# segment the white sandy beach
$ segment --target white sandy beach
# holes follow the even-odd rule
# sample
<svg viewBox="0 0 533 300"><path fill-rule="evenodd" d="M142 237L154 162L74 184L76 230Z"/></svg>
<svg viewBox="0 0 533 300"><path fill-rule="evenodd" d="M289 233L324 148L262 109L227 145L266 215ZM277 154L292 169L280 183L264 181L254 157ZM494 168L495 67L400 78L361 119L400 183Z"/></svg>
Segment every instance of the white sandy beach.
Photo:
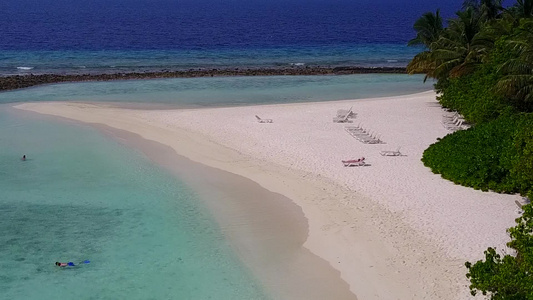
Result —
<svg viewBox="0 0 533 300"><path fill-rule="evenodd" d="M358 299L469 299L464 261L481 259L486 248L490 246L502 249L509 240L506 229L512 226L518 214L514 201L520 197L479 191L455 185L432 173L420 160L424 149L449 132L441 125L443 111L436 101L434 91L417 94L386 98L313 103L174 110L142 110L111 107L107 104L55 102L17 104L16 108L63 117L87 123L100 124L138 134L144 138L170 146L179 154L197 162L249 178L269 190L284 195L301 207L309 223L309 236L303 246L324 259L337 269ZM386 144L369 145L359 142L344 130L345 124L331 122L337 110L351 108L358 114L352 125L362 124L371 131L376 132ZM362 167L344 167L340 161L362 157L371 165ZM380 150L395 150L399 145L404 155L395 157L380 156ZM274 120L271 124L256 122L255 115Z"/></svg>

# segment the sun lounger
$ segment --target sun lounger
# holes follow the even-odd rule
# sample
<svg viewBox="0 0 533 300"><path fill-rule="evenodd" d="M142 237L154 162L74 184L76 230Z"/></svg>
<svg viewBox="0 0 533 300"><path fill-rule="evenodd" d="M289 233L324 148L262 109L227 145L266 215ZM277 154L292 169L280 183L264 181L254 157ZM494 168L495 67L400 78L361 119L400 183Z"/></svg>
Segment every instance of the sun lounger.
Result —
<svg viewBox="0 0 533 300"><path fill-rule="evenodd" d="M367 144L385 144L384 142L377 138L369 138L371 139L360 140L362 143Z"/></svg>
<svg viewBox="0 0 533 300"><path fill-rule="evenodd" d="M351 136L355 138L359 141L366 144L384 144L384 143L380 138L380 136L379 136L374 133L369 132L365 129L364 129L360 126L346 126L345 129Z"/></svg>
<svg viewBox="0 0 533 300"><path fill-rule="evenodd" d="M456 112L451 115L443 115L443 119L441 123L447 130L454 131L465 129L467 129L470 127L465 120L459 113Z"/></svg>
<svg viewBox="0 0 533 300"><path fill-rule="evenodd" d="M531 203L531 202L528 197L522 197L522 201L516 200L515 199L515 203L520 209L524 208L522 207Z"/></svg>
<svg viewBox="0 0 533 300"><path fill-rule="evenodd" d="M442 125L446 127L447 125L451 125L456 124L460 121L464 119L461 118L456 116L457 117L455 117L451 119L445 119L442 121L441 122Z"/></svg>
<svg viewBox="0 0 533 300"><path fill-rule="evenodd" d="M350 108L345 115L340 115L342 116L336 115L338 116L333 118L333 122L338 123L349 123L353 122L353 121L349 119L352 113L352 108Z"/></svg>
<svg viewBox="0 0 533 300"><path fill-rule="evenodd" d="M345 131L352 135L361 134L365 134L367 133L366 130L360 127L345 127Z"/></svg>
<svg viewBox="0 0 533 300"><path fill-rule="evenodd" d="M273 120L271 119L263 119L256 115L255 116L256 118L259 123L273 123Z"/></svg>
<svg viewBox="0 0 533 300"><path fill-rule="evenodd" d="M458 121L452 124L443 124L446 129L452 131L457 131L455 130L463 129L463 120L458 119Z"/></svg>
<svg viewBox="0 0 533 300"><path fill-rule="evenodd" d="M449 115L443 115L443 119L446 120L451 120L461 116L459 114L458 112L454 112L453 114Z"/></svg>
<svg viewBox="0 0 533 300"><path fill-rule="evenodd" d="M358 134L353 136L359 141L366 144L379 144L384 143L384 142L380 140L379 136L378 136L374 133L368 133L364 134Z"/></svg>
<svg viewBox="0 0 533 300"><path fill-rule="evenodd" d="M362 134L360 135L354 135L354 137L358 140L362 142L367 142L375 139L367 134Z"/></svg>
<svg viewBox="0 0 533 300"><path fill-rule="evenodd" d="M367 166L366 165L365 158L363 157L359 159L349 160L342 160L343 165L346 167Z"/></svg>
<svg viewBox="0 0 533 300"><path fill-rule="evenodd" d="M346 116L344 117L334 117L333 120L334 123L352 123L353 121L348 118L350 117Z"/></svg>
<svg viewBox="0 0 533 300"><path fill-rule="evenodd" d="M348 118L354 118L356 115L357 114L352 111L352 107L351 106L349 110L341 109L337 110L337 117L342 118L348 116Z"/></svg>
<svg viewBox="0 0 533 300"><path fill-rule="evenodd" d="M400 156L402 155L400 151L400 148L402 147L398 147L395 151L382 151L379 153L383 156Z"/></svg>

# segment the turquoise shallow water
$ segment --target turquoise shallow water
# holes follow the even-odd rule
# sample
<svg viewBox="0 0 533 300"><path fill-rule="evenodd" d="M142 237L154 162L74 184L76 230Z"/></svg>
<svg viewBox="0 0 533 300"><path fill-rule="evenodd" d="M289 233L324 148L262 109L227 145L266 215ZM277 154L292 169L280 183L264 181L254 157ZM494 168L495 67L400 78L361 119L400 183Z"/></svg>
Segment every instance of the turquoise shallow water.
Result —
<svg viewBox="0 0 533 300"><path fill-rule="evenodd" d="M36 101L64 101L68 100L83 101L91 101L153 103L184 106L215 106L265 104L355 99L415 93L430 90L432 86L431 82L423 83L423 76L415 75L411 76L402 74L357 74L338 76L278 76L244 77L188 78L97 82L90 82L55 84L5 92L0 93L0 103Z"/></svg>
<svg viewBox="0 0 533 300"><path fill-rule="evenodd" d="M0 290L5 299L264 299L270 297L236 256L215 222L193 190L178 179L148 162L143 155L124 146L88 127L34 116L0 105L0 252ZM369 75L338 76L246 77L202 78L78 83L58 84L0 93L0 103L35 101L88 101L129 102L183 106L220 106L339 100L413 93L432 89L430 84L423 84L421 76ZM82 261L88 258L92 263L72 269L59 269L53 265L55 261ZM19 161L22 154L28 154L29 161Z"/></svg>
<svg viewBox="0 0 533 300"><path fill-rule="evenodd" d="M237 258L218 228L193 191L177 179L151 164L140 153L127 148L87 127L30 117L0 107L0 257L0 289L3 299L266 299L262 289ZM54 266L54 261L69 261L78 262L88 259L92 262L76 268L62 269ZM25 153L29 160L22 162L19 157Z"/></svg>

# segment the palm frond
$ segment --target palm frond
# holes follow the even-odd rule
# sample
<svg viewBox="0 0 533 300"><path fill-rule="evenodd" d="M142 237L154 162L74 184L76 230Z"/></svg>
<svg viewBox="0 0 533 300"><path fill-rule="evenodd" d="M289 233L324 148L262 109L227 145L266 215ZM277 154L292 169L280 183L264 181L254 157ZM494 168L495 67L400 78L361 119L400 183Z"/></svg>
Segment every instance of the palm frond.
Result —
<svg viewBox="0 0 533 300"><path fill-rule="evenodd" d="M430 78L435 68L435 63L432 57L432 53L428 51L425 51L418 54L411 60L407 66L407 73L413 75L411 74L415 74L426 73Z"/></svg>
<svg viewBox="0 0 533 300"><path fill-rule="evenodd" d="M531 93L533 90L533 75L507 75L500 80L496 85L496 90L505 95L511 97L519 99L531 99L532 96Z"/></svg>

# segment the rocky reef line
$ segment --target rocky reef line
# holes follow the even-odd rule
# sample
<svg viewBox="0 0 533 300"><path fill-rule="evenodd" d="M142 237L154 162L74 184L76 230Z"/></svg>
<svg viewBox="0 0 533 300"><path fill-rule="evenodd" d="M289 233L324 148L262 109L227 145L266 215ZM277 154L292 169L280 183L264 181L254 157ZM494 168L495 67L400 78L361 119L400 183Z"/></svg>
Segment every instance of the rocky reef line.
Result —
<svg viewBox="0 0 533 300"><path fill-rule="evenodd" d="M335 75L358 74L383 73L392 73L405 74L407 69L400 67L307 67L303 68L262 68L254 69L250 68L218 69L195 69L175 71L128 72L124 73L81 74L43 74L13 75L0 77L0 91L11 90L46 84L66 82L99 81L124 80L145 79L170 78L214 77L217 76L263 76L318 75Z"/></svg>

